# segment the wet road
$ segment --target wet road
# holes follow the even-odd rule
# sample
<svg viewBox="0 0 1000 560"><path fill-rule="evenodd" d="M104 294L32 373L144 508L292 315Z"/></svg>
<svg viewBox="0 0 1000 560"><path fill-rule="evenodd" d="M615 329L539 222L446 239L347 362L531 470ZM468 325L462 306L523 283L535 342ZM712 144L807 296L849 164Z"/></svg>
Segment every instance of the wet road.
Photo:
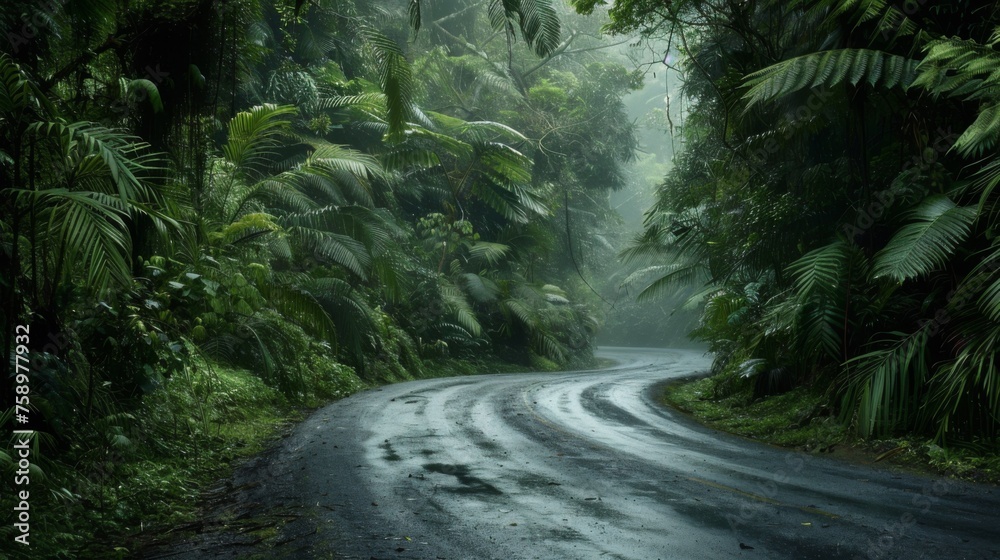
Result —
<svg viewBox="0 0 1000 560"><path fill-rule="evenodd" d="M299 535L278 551L293 558L550 559L893 558L1000 558L1000 492L997 488L913 476L765 446L709 430L656 403L662 381L707 369L710 359L695 351L611 349L599 353L621 363L609 370L548 374L495 375L411 382L360 393L317 412L285 440L281 466L261 470L286 482L281 501L303 503L308 513L282 530Z"/></svg>

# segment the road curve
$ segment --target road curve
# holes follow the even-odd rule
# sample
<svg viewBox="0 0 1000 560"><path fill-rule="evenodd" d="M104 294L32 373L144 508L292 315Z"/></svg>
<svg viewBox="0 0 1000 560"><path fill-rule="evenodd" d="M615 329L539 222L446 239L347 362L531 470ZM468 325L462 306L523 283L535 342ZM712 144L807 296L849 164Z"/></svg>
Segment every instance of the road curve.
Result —
<svg viewBox="0 0 1000 560"><path fill-rule="evenodd" d="M709 359L697 351L603 348L599 354L620 364L607 370L544 374L490 375L409 382L360 393L316 412L287 438L272 464L261 465L256 476L281 478L280 496L267 497L306 511L281 530L291 536L268 554L293 558L428 559L646 559L801 558L1000 559L1000 492L994 487L920 477L774 448L707 429L657 403L661 382L707 369Z"/></svg>

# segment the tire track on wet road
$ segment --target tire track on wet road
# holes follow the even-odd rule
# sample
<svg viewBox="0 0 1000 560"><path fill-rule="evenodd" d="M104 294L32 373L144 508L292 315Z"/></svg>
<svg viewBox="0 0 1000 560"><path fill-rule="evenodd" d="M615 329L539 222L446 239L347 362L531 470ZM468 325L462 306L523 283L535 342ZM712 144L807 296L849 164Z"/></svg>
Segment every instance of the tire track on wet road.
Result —
<svg viewBox="0 0 1000 560"><path fill-rule="evenodd" d="M605 348L600 353L620 364L607 370L536 374L491 375L409 382L360 393L316 412L286 439L278 456L294 462L282 491L297 499L308 514L280 529L297 538L281 550L270 551L268 556L296 558L532 559L899 558L998 559L997 515L1000 510L1000 495L991 487L915 476L798 453L736 438L701 426L658 403L663 381L708 369L709 358L696 351Z"/></svg>

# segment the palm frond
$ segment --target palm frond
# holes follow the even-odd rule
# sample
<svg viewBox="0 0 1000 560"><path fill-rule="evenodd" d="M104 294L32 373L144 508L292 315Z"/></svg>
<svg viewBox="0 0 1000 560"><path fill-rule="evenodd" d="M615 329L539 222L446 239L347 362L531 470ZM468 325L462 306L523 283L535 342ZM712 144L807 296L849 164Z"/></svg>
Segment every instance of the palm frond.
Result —
<svg viewBox="0 0 1000 560"><path fill-rule="evenodd" d="M359 31L371 53L376 65L377 79L380 87L385 96L387 112L387 120L390 135L398 136L406 130L411 112L413 85L410 67L401 48L393 41L376 29L364 27Z"/></svg>
<svg viewBox="0 0 1000 560"><path fill-rule="evenodd" d="M995 321L981 319L964 322L961 330L954 339L962 344L954 359L942 364L929 381L930 390L927 397L926 417L937 427L937 438L942 441L953 431L962 431L966 437L971 433L987 438L995 437L1000 429L1000 340L1000 329Z"/></svg>
<svg viewBox="0 0 1000 560"><path fill-rule="evenodd" d="M147 175L164 171L156 162L156 154L144 154L150 146L138 138L94 123L82 122L67 124L56 122L40 122L32 124L27 131L39 139L48 139L57 142L68 158L76 157L80 165L84 165L88 158L97 158L101 161L123 203L136 200L151 200L156 198L155 192L139 176Z"/></svg>
<svg viewBox="0 0 1000 560"><path fill-rule="evenodd" d="M520 29L525 40L534 50L537 55L546 56L556 49L560 43L561 24L553 6L552 0L492 0L489 6L488 13L491 24L496 31L505 31L509 42L513 40L515 27Z"/></svg>
<svg viewBox="0 0 1000 560"><path fill-rule="evenodd" d="M902 281L923 275L944 264L952 255L956 247L969 235L971 226L978 216L975 208L958 206L944 195L935 195L926 199L910 214L913 222L900 228L886 246L874 256L874 277L887 276L897 281Z"/></svg>
<svg viewBox="0 0 1000 560"><path fill-rule="evenodd" d="M362 279L368 279L368 269L371 263L371 258L362 244L356 240L347 236L299 226L292 226L288 228L289 233L299 239L308 250L319 259L328 261L338 264Z"/></svg>
<svg viewBox="0 0 1000 560"><path fill-rule="evenodd" d="M500 290L496 283L490 279L475 273L463 273L458 278L458 282L463 288L472 298L476 303L489 303L495 301L500 293Z"/></svg>
<svg viewBox="0 0 1000 560"><path fill-rule="evenodd" d="M481 336L482 328L474 312L460 289L446 281L442 281L441 288L441 294L442 300L445 305L453 314L458 324L475 337Z"/></svg>
<svg viewBox="0 0 1000 560"><path fill-rule="evenodd" d="M16 115L27 122L35 119L42 120L48 120L48 116L56 114L55 108L51 101L40 91L35 81L28 77L6 52L0 52L0 115Z"/></svg>
<svg viewBox="0 0 1000 560"><path fill-rule="evenodd" d="M887 434L901 426L908 425L916 413L916 406L919 401L919 391L929 376L929 368L926 360L929 335L925 328L910 334L896 332L888 334L893 337L878 344L883 346L847 361L849 369L848 388L844 400L844 410L846 414L856 413L857 417L857 429L862 435Z"/></svg>
<svg viewBox="0 0 1000 560"><path fill-rule="evenodd" d="M499 243L480 241L476 241L469 249L469 253L470 259L474 262L481 262L491 266L496 265L508 256L511 251L509 246Z"/></svg>
<svg viewBox="0 0 1000 560"><path fill-rule="evenodd" d="M844 271L849 270L849 262L852 257L852 248L841 240L816 249L804 255L789 265L788 270L794 277L796 291L800 298L807 299L820 294L827 295L836 292L843 279Z"/></svg>
<svg viewBox="0 0 1000 560"><path fill-rule="evenodd" d="M272 282L261 282L257 286L267 303L284 317L298 325L321 340L336 344L336 328L332 320L314 296L308 292L293 286Z"/></svg>
<svg viewBox="0 0 1000 560"><path fill-rule="evenodd" d="M537 56L546 56L552 53L560 44L561 26L559 18L555 11L552 0L521 0L519 8L521 19L521 30L527 42L531 44Z"/></svg>
<svg viewBox="0 0 1000 560"><path fill-rule="evenodd" d="M291 126L291 117L297 114L297 109L291 106L261 105L237 114L229 121L227 142L223 147L224 158L235 167L236 173L245 173L251 170L260 168L270 163L270 159L281 138L289 133Z"/></svg>
<svg viewBox="0 0 1000 560"><path fill-rule="evenodd" d="M46 243L67 263L66 270L72 270L74 266L80 266L86 273L88 284L99 293L108 288L112 280L119 286L131 285L131 241L126 223L129 207L115 197L106 194L90 192L75 192L60 188L37 191L13 191L18 201L24 204L36 203L39 212L40 224L39 239Z"/></svg>
<svg viewBox="0 0 1000 560"><path fill-rule="evenodd" d="M420 0L409 0L408 9L409 23L414 32L418 32L421 26L421 21L422 23Z"/></svg>

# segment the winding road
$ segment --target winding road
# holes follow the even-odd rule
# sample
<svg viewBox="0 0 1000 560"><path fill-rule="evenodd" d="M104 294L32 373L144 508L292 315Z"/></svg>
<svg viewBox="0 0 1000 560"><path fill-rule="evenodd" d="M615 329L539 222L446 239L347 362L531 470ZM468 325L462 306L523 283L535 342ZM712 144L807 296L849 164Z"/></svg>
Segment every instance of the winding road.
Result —
<svg viewBox="0 0 1000 560"><path fill-rule="evenodd" d="M604 348L599 355L619 362L612 369L549 374L490 375L409 382L360 393L318 411L284 440L278 451L243 474L263 483L256 491L260 508L297 506L301 511L280 530L285 536L264 558L450 559L705 559L742 558L1000 559L1000 488L927 478L761 445L703 427L656 402L664 381L707 369L710 360L698 351ZM192 543L184 558L247 556L248 548L202 547Z"/></svg>

